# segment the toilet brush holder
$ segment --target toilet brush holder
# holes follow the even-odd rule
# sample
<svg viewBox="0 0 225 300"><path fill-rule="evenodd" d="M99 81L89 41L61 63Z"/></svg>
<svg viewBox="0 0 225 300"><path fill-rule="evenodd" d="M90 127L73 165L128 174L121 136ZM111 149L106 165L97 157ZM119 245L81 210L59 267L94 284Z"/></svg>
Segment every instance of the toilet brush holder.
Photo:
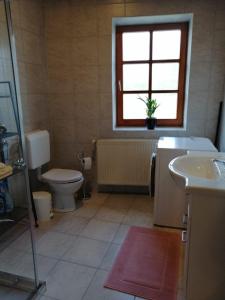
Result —
<svg viewBox="0 0 225 300"><path fill-rule="evenodd" d="M89 199L91 197L90 188L88 192L87 185L86 172L87 170L91 170L92 164L92 158L90 157L84 157L84 153L82 152L80 153L79 153L77 157L80 162L81 166L81 171L83 175L84 180L83 183L82 188L83 198L81 199L85 200Z"/></svg>
<svg viewBox="0 0 225 300"><path fill-rule="evenodd" d="M90 198L91 196L90 190L89 192L87 188L87 182L86 177L83 173L84 180L82 188L83 192L83 200L86 200Z"/></svg>

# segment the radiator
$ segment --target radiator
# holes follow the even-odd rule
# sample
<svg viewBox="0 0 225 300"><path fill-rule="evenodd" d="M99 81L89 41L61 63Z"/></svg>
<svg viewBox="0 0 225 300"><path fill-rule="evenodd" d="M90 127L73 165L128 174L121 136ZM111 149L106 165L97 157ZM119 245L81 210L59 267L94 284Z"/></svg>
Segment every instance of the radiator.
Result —
<svg viewBox="0 0 225 300"><path fill-rule="evenodd" d="M137 186L149 186L150 180L150 168L151 154L155 151L156 147L157 140L137 139L101 139L97 141L97 181L98 185L114 185Z"/></svg>

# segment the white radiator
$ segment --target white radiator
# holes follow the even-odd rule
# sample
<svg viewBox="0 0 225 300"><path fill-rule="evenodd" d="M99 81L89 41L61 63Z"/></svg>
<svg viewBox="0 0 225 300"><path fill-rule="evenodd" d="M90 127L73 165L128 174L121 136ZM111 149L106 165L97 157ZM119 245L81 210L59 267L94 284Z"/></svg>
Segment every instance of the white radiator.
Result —
<svg viewBox="0 0 225 300"><path fill-rule="evenodd" d="M154 150L155 152L157 140L137 139L101 139L97 141L97 183L100 185L115 185L138 186L149 186L150 180L150 167L151 155Z"/></svg>

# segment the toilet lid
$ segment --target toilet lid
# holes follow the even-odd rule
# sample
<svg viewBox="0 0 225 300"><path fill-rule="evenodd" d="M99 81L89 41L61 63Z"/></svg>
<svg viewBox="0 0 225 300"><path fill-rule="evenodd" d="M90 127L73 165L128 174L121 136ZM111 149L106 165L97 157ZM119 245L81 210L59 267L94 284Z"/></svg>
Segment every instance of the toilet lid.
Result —
<svg viewBox="0 0 225 300"><path fill-rule="evenodd" d="M45 173L41 175L44 180L61 183L75 182L81 180L83 177L81 172L75 170L65 169L52 169Z"/></svg>

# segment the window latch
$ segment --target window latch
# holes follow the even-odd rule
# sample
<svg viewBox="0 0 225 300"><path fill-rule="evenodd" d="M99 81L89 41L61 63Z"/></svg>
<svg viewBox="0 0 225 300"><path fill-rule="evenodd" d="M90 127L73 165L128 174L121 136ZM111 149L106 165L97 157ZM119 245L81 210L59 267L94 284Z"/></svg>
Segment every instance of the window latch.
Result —
<svg viewBox="0 0 225 300"><path fill-rule="evenodd" d="M118 80L118 85L120 93L122 90L121 84L121 80Z"/></svg>

